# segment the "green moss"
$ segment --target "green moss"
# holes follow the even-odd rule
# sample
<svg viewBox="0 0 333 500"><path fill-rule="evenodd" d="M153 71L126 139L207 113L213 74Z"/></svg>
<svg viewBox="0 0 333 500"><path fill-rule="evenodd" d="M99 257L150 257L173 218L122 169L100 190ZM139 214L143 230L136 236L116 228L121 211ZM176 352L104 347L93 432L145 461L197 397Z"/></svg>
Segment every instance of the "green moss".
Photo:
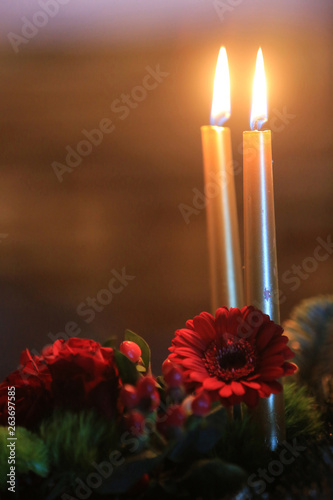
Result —
<svg viewBox="0 0 333 500"><path fill-rule="evenodd" d="M216 448L216 452L219 458L226 462L238 465L249 471L258 466L269 456L268 452L263 443L260 430L256 422L250 417L244 405L243 412L243 419L229 420Z"/></svg>
<svg viewBox="0 0 333 500"><path fill-rule="evenodd" d="M298 365L299 369L296 377L302 385L306 384L319 402L323 402L331 397L333 400L332 386L333 388L333 366L332 362L333 356L333 295L327 295L310 298L303 301L296 307L292 311L289 319L283 324L286 334L290 340L290 346L294 351L296 355L293 361Z"/></svg>
<svg viewBox="0 0 333 500"><path fill-rule="evenodd" d="M308 394L305 386L300 387L295 383L291 383L284 386L285 406L287 441L298 436L311 436L316 437L323 429L323 423L320 412L317 407L316 400Z"/></svg>
<svg viewBox="0 0 333 500"><path fill-rule="evenodd" d="M52 464L60 472L72 471L74 473L84 473L90 470L94 461L102 460L110 451L114 445L116 432L116 425L114 421L108 421L100 417L93 411L89 411L78 413L60 411L55 413L49 420L43 422L40 429L40 434L47 447Z"/></svg>

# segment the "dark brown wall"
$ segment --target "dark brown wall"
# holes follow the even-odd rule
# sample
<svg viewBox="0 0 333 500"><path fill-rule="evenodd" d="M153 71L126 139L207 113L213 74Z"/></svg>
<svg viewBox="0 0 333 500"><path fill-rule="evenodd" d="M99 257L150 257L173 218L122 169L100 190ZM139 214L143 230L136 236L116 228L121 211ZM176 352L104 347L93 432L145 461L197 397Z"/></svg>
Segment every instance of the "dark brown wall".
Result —
<svg viewBox="0 0 333 500"><path fill-rule="evenodd" d="M278 2L252 2L252 17L231 11L222 23L217 16L210 26L186 22L172 39L129 43L125 46L106 42L88 45L82 36L82 43L53 46L32 41L16 54L5 43L0 54L0 233L7 235L1 239L0 258L1 378L17 364L19 353L26 347L38 349L49 341L48 333L57 334L70 320L78 323L82 334L101 340L112 334L120 337L127 326L149 339L155 358L155 373L164 358L174 330L183 326L185 320L209 308L209 292L205 212L192 216L186 225L179 209L179 203L192 204L194 187L203 191L200 126L208 123L216 58L220 44L227 46L232 80L232 117L230 121L235 160L241 164L242 131L248 128L253 73L258 46L262 45L268 83L270 119L286 111L286 122L270 121L272 126L281 130L273 132L273 150L280 287L285 298L281 307L283 320L300 299L322 293L332 293L333 254L318 264L317 269L298 282L285 280L294 275L293 266L304 266L318 245L317 238L327 239L332 233L332 52L333 32L330 28L331 10L328 3L313 3L313 10L302 14L301 3L290 2L299 12L299 16L278 12ZM54 161L65 163L66 146L75 147L83 138L82 130L94 129L104 117L111 119L115 127L81 164L59 182L51 165ZM111 279L113 271L124 268L135 277L89 325L76 313L77 306L89 296L94 297ZM123 120L109 106L124 93L131 93L147 74L147 66L157 67L169 75ZM242 174L236 176L239 210L242 214Z"/></svg>

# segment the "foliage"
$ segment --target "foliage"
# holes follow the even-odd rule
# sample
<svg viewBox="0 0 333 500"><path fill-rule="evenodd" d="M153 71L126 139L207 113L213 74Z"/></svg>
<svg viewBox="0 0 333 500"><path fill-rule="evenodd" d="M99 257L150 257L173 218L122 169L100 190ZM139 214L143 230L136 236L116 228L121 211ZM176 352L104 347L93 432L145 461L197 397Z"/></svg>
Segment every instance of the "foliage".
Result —
<svg viewBox="0 0 333 500"><path fill-rule="evenodd" d="M310 396L307 392L306 387L297 385L296 383L285 384L284 390L285 402L286 428L287 430L287 441L300 436L317 437L323 430L323 422L321 414L318 409L318 405L314 397Z"/></svg>
<svg viewBox="0 0 333 500"><path fill-rule="evenodd" d="M214 451L222 460L239 465L248 471L264 462L268 458L269 453L263 445L260 430L257 425L246 412L246 408L243 406L243 418L231 419L227 421L226 426Z"/></svg>
<svg viewBox="0 0 333 500"><path fill-rule="evenodd" d="M151 357L151 352L149 346L145 340L141 337L135 333L129 330L125 330L125 340L126 340L134 342L140 347L141 351L142 360L146 371L150 371Z"/></svg>
<svg viewBox="0 0 333 500"><path fill-rule="evenodd" d="M285 322L284 327L286 333L291 340L291 348L296 352L295 363L299 366L298 376L302 384L306 384L314 395L322 400L327 399L331 396L333 376L333 295L326 295L312 298L302 301L298 306L294 308L289 319Z"/></svg>
<svg viewBox="0 0 333 500"><path fill-rule="evenodd" d="M15 442L15 464L16 474L25 475L31 472L41 477L47 477L50 471L51 465L48 454L48 450L44 441L37 435L20 426L16 428L16 441L8 441L8 431L7 427L0 426L0 488L5 488L7 479L7 475L9 471L8 456L9 456L7 444Z"/></svg>
<svg viewBox="0 0 333 500"><path fill-rule="evenodd" d="M50 419L44 421L40 428L40 435L47 448L53 469L65 474L69 471L84 473L90 471L92 463L97 461L104 455L110 451L115 444L116 434L116 423L113 421L109 421L99 416L93 411L81 411L80 413L56 411Z"/></svg>
<svg viewBox="0 0 333 500"><path fill-rule="evenodd" d="M137 499L148 500L176 498L184 500L203 499L262 498L247 486L249 476L279 459L281 448L272 453L265 448L260 429L245 405L239 406L243 417L231 418L230 411L218 401L214 402L210 411L196 413L193 396L186 396L182 383L165 371L163 376L156 379L150 375L151 354L148 344L134 332L126 331L125 339L138 345L142 353L136 364L120 351L113 349L115 369L119 383L110 394L103 392L99 402L108 405L108 398L116 402L115 414L98 413L95 407L56 409L31 432L23 427L16 427L16 469L18 498L40 500L70 500L84 495L91 500L124 500ZM326 491L325 477L333 477L333 457L328 429L329 420L319 409L318 401L322 401L322 394L318 394L318 377L331 369L326 354L331 348L332 338L333 298L328 297L306 302L294 312L292 321L287 322L288 333L294 332L300 347L298 358L301 363L300 377L293 383L286 384L284 389L287 438L288 443L298 442L305 445L305 451L278 478L274 476L273 484L267 484L266 499L274 498L274 486L279 495L288 491L290 484L301 485L303 495L312 480ZM0 427L0 489L6 490L6 472L8 468L7 427ZM312 347L315 358L311 366L310 352ZM93 476L96 480L93 486L90 480ZM307 476L303 485L304 470Z"/></svg>

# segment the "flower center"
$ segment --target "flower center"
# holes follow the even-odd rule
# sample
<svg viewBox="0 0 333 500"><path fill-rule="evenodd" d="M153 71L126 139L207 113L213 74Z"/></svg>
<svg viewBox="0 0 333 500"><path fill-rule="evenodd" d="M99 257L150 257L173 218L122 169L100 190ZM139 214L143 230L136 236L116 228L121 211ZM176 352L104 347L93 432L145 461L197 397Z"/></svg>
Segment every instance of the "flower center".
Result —
<svg viewBox="0 0 333 500"><path fill-rule="evenodd" d="M256 358L255 352L250 343L243 339L235 339L229 338L223 347L218 347L215 342L211 343L205 353L203 361L209 374L227 382L231 380L236 380L249 374L255 370Z"/></svg>

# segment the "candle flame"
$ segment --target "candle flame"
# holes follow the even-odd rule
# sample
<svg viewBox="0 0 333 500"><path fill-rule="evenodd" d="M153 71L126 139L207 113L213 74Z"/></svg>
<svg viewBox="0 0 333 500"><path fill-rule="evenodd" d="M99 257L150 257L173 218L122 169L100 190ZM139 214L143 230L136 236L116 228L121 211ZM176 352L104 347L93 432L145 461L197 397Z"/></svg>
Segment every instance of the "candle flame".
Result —
<svg viewBox="0 0 333 500"><path fill-rule="evenodd" d="M250 122L251 130L260 130L261 126L266 122L268 117L267 108L267 93L264 66L263 56L261 48L259 48L257 56L256 67L253 85L253 89L252 106Z"/></svg>
<svg viewBox="0 0 333 500"><path fill-rule="evenodd" d="M230 113L231 109L230 102L230 83L228 63L226 49L222 47L220 48L216 69L214 84L213 96L210 121L211 125L222 126L224 122L230 118Z"/></svg>

